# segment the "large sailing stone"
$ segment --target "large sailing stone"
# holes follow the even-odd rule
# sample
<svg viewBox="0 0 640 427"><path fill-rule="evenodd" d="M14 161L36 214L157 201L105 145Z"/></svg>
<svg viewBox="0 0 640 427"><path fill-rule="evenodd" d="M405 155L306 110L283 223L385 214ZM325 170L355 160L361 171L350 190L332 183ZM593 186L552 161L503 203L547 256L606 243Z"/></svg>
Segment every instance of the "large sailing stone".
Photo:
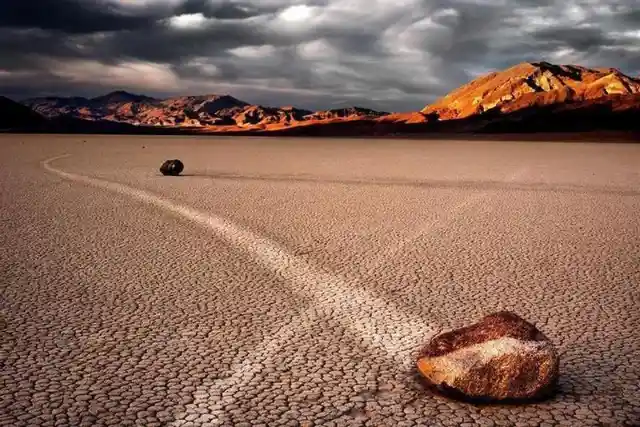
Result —
<svg viewBox="0 0 640 427"><path fill-rule="evenodd" d="M559 374L559 359L556 349L546 336L533 325L511 312L500 312L486 316L479 322L470 326L444 333L433 338L423 350L417 364L419 370L429 384L451 397L477 402L539 400L550 396L555 390Z"/></svg>

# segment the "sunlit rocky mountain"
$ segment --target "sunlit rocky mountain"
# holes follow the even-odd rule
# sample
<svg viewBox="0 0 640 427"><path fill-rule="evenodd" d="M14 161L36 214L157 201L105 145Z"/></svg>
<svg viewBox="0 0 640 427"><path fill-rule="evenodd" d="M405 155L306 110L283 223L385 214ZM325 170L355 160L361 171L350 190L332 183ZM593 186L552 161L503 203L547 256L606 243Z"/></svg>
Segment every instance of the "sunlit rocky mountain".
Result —
<svg viewBox="0 0 640 427"><path fill-rule="evenodd" d="M638 130L638 115L640 111L640 79L628 76L613 68L590 68L574 65L556 65L544 62L518 64L504 71L492 72L458 88L420 111L405 113L388 113L360 107L350 107L318 111L311 111L294 107L271 107L250 104L228 94L187 96L158 99L144 95L118 91L94 98L72 97L48 97L27 99L18 104L5 98L0 104L5 128L47 130L47 125L56 131L82 129L90 131L208 133L319 135L373 135L418 134L428 132L523 132L613 130Z"/></svg>

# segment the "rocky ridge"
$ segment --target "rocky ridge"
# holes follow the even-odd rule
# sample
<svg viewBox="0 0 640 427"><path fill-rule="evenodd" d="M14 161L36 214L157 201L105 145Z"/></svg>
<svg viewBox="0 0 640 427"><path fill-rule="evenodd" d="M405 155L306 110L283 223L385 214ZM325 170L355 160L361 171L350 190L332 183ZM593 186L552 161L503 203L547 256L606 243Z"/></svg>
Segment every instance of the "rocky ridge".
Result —
<svg viewBox="0 0 640 427"><path fill-rule="evenodd" d="M46 117L52 118L64 115L86 120L106 120L144 126L208 128L218 126L236 126L240 128L254 128L263 129L276 126L290 126L306 122L328 121L337 119L342 120L357 118L375 118L389 114L369 109L357 107L345 108L314 112L289 106L280 108L252 105L228 95L210 95L177 97L161 100L149 97L118 91L103 96L90 99L78 97L66 98L51 97L27 99L22 103Z"/></svg>
<svg viewBox="0 0 640 427"><path fill-rule="evenodd" d="M440 120L460 119L494 110L504 113L509 113L526 108L545 106L553 104L593 100L611 95L631 95L640 93L640 80L625 75L615 68L591 69L574 65L555 65L545 62L537 63L521 63L504 71L490 73L460 87L434 103L425 107L421 112L425 114L436 114Z"/></svg>
<svg viewBox="0 0 640 427"><path fill-rule="evenodd" d="M521 63L503 71L492 72L464 85L419 111L404 113L387 113L360 107L340 108L315 112L294 107L270 107L251 104L228 95L212 95L186 96L160 99L118 91L95 98L72 97L68 98L50 97L28 99L22 103L48 119L57 119L58 129L64 128L64 123L82 121L84 128L90 122L101 123L101 127L119 126L123 131L139 128L141 132L256 133L335 136L415 134L446 132L528 132L607 130L640 130L635 116L640 112L640 79L628 76L613 68L590 68L574 65L556 65L545 62Z"/></svg>

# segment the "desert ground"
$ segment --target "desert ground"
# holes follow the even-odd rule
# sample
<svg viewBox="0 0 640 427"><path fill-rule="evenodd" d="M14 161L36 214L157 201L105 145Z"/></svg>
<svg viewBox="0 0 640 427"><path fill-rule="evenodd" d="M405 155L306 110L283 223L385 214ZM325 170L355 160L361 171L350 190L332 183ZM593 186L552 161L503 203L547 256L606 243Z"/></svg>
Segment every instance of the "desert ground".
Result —
<svg viewBox="0 0 640 427"><path fill-rule="evenodd" d="M0 426L280 426L632 426L640 420L640 144L483 141L88 136L78 135L2 135L0 250ZM509 309L537 325L557 346L562 362L558 395L547 401L526 405L473 405L450 400L427 391L416 376L414 355L434 334L473 322L487 313ZM157 170L163 161L174 157L185 162L184 177L164 177Z"/></svg>

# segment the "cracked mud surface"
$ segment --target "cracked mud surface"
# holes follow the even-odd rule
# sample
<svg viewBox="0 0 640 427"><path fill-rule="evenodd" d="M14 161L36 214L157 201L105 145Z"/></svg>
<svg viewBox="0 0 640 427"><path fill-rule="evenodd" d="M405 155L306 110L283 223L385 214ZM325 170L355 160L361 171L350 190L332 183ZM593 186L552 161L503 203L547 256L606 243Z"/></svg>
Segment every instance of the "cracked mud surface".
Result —
<svg viewBox="0 0 640 427"><path fill-rule="evenodd" d="M4 135L0 137L0 153L5 160L0 179L1 220L0 225L0 426L218 426L326 425L331 426L632 426L640 422L640 145L616 144L322 140ZM437 332L475 322L486 313L505 309L514 311L538 326L557 346L561 356L560 392L550 401L523 406L474 406L433 395L417 382L413 362L417 350ZM172 157L185 162L185 177L162 177L158 165ZM71 156L51 161L47 170L40 162L66 153Z"/></svg>

